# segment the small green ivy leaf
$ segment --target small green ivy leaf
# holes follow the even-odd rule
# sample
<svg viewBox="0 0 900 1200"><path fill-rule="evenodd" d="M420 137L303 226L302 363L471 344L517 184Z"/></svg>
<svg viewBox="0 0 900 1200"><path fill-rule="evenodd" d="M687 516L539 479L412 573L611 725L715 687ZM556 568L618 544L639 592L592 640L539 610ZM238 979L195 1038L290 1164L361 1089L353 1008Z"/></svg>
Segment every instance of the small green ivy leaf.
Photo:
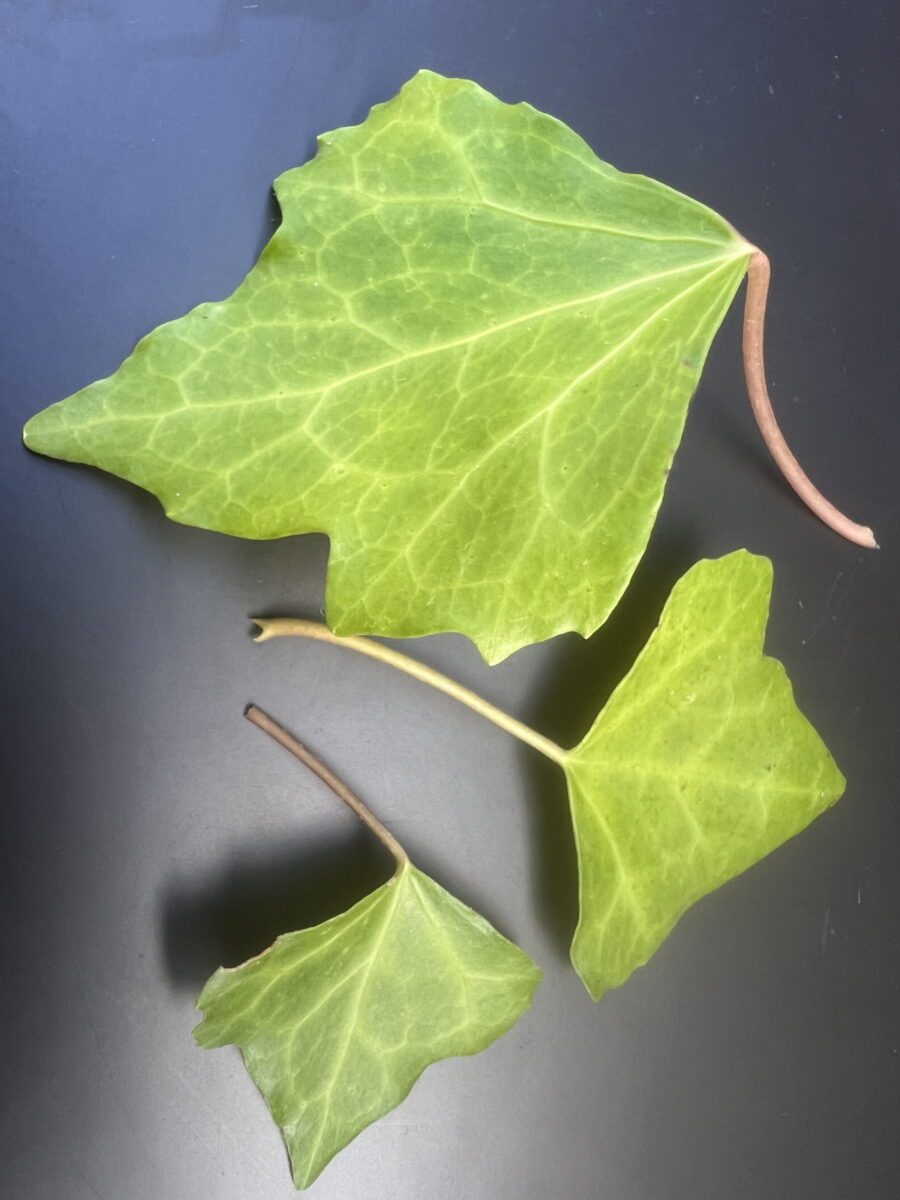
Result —
<svg viewBox="0 0 900 1200"><path fill-rule="evenodd" d="M797 708L782 664L761 654L771 590L771 563L744 551L694 566L674 588L655 633L582 742L565 759L580 873L580 917L572 948L573 964L594 998L622 982L651 956L689 906L747 868L804 828L843 793L845 781L818 735Z"/></svg>
<svg viewBox="0 0 900 1200"><path fill-rule="evenodd" d="M390 880L346 912L316 927L280 937L268 951L235 969L220 968L207 983L197 1003L205 1015L194 1035L204 1049L235 1043L285 1139L297 1188L310 1185L334 1155L372 1122L400 1104L427 1066L446 1057L477 1054L509 1029L529 1006L541 974L534 962L483 919L408 862Z"/></svg>
<svg viewBox="0 0 900 1200"><path fill-rule="evenodd" d="M615 171L565 125L525 104L507 105L473 83L422 71L359 126L323 135L315 159L275 183L284 219L252 272L228 300L202 306L145 337L116 373L35 416L25 428L26 445L46 455L100 466L156 494L175 521L260 539L321 530L332 539L326 610L333 630L405 637L450 630L468 634L492 663L523 645L572 629L590 635L613 609L645 547L709 346L747 267L752 248L712 210L650 179Z"/></svg>

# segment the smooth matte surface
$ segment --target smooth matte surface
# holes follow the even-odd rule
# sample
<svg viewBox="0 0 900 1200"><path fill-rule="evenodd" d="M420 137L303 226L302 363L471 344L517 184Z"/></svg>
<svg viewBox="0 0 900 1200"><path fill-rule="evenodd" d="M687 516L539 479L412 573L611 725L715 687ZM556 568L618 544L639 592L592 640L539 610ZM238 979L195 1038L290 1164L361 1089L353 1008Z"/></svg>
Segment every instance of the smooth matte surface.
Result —
<svg viewBox="0 0 900 1200"><path fill-rule="evenodd" d="M3 1053L0 1194L22 1200L276 1200L294 1195L279 1137L234 1051L199 1052L192 1044L193 1002L208 973L349 905L391 868L335 800L240 717L250 699L279 717L361 791L427 870L535 956L546 972L531 1013L483 1056L432 1067L400 1109L366 1132L326 1170L316 1198L644 1200L892 1200L900 1191L900 986L896 713L898 249L896 14L888 4L549 4L262 0L258 3L35 0L0 4L2 471L4 751L0 878ZM168 524L152 499L101 474L28 456L18 434L30 413L113 369L149 328L235 286L274 225L270 180L309 154L316 132L359 119L421 65L473 77L508 100L524 98L570 122L607 161L653 175L712 205L770 254L774 268L768 371L784 430L810 474L850 516L872 524L885 549L871 554L839 541L801 508L763 455L742 388L737 311L725 322L698 393L649 552L617 614L587 646L574 636L525 651L491 671L462 638L438 637L408 648L562 741L575 742L650 630L671 584L695 558L743 545L773 557L777 581L768 647L787 664L798 698L850 780L846 797L807 832L689 914L650 964L595 1008L565 960L575 917L574 859L561 775L467 711L382 667L326 646L251 643L249 613L319 613L326 555L323 538L247 543Z"/></svg>

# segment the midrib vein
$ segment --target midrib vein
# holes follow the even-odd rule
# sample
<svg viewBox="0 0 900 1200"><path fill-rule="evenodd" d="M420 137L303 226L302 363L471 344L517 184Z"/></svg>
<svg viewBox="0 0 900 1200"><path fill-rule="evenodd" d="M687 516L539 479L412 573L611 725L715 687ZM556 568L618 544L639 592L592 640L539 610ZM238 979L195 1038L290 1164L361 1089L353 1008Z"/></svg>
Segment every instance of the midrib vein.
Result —
<svg viewBox="0 0 900 1200"><path fill-rule="evenodd" d="M723 255L639 277L603 290L529 311L500 323L482 328L458 338L405 352L312 388L301 389L291 388L278 393L271 392L227 402L218 401L209 405L194 405L187 403L182 407L215 410L228 407L243 407L253 404L275 401L286 401L311 395L325 397L334 390L383 371L389 371L408 362L475 344L511 329L580 305L596 303L658 281L736 260L746 255L742 252ZM258 327L287 324L294 328L295 323L260 321ZM181 410L171 409L172 414Z"/></svg>
<svg viewBox="0 0 900 1200"><path fill-rule="evenodd" d="M373 945L371 954L362 972L353 1005L352 1013L348 1019L346 1036L335 1060L330 1082L325 1094L325 1104L320 1121L315 1143L306 1157L309 1162L314 1162L327 1124L336 1083L346 1060L355 1032L364 993L374 965L383 944L398 904L403 875L399 875L394 882L394 894L386 911L381 929Z"/></svg>
<svg viewBox="0 0 900 1200"><path fill-rule="evenodd" d="M292 389L285 394L269 393L240 400L206 406L197 406L186 403L179 409L173 409L165 416L192 409L244 408L256 404L291 401L310 395L319 397L299 426L291 426L258 446L252 453L227 467L215 470L210 479L190 494L190 502L195 505L202 496L244 470L255 461L270 453L280 445L303 436L311 439L307 424L335 389L406 362L460 347L469 346L487 337L551 313L593 302L666 278L712 268L664 303L599 360L591 365L546 404L501 438L489 451L488 456L542 416L575 387L603 366L664 312L700 285L707 282L725 265L736 261L740 256L732 253L643 277L604 291L537 310L456 340L420 350L368 367L318 388L303 390ZM82 428L118 419L114 414L84 424ZM334 461L338 461L321 446L320 450ZM176 510L171 506L167 510L171 516ZM156 425L166 418L156 417ZM179 383L182 396L186 393Z"/></svg>

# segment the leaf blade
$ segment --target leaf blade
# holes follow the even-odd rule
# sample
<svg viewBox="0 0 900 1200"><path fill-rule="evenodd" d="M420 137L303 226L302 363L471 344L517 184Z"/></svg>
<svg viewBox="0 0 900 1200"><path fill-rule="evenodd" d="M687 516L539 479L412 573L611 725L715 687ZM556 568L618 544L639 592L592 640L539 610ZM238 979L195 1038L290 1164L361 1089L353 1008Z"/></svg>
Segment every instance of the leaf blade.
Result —
<svg viewBox="0 0 900 1200"><path fill-rule="evenodd" d="M592 633L616 603L646 543L709 343L745 271L750 248L711 210L649 179L623 174L601 162L571 129L527 105L505 105L473 83L422 72L359 125L322 136L316 158L276 182L284 220L253 270L228 300L204 305L145 337L117 373L35 416L26 428L26 443L35 451L103 467L158 495L172 519L240 536L269 538L319 530L332 538L327 614L334 630L404 636L456 629L471 636L489 661L568 629Z"/></svg>
<svg viewBox="0 0 900 1200"><path fill-rule="evenodd" d="M815 731L795 705L789 680L780 663L761 654L771 585L771 564L744 551L699 563L677 583L655 631L630 672L565 765L579 857L581 913L572 948L573 963L594 998L622 982L655 951L687 908L799 832L841 795L845 781Z"/></svg>
<svg viewBox="0 0 900 1200"><path fill-rule="evenodd" d="M235 969L219 969L209 981L197 1002L205 1017L194 1033L203 1048L239 1044L246 1064L287 1144L296 1186L307 1187L340 1149L372 1122L404 1100L425 1067L442 1058L477 1053L508 1030L529 1005L540 974L534 963L484 920L411 865L345 913L317 927L281 937L269 951Z"/></svg>

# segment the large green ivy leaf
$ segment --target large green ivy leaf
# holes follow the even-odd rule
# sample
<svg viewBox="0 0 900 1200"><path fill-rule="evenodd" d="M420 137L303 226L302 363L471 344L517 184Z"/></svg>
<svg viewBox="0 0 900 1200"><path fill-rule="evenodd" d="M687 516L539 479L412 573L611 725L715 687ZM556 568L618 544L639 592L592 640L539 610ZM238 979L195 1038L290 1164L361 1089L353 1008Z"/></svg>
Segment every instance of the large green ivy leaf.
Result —
<svg viewBox="0 0 900 1200"><path fill-rule="evenodd" d="M103 467L155 493L175 521L260 539L321 530L332 538L326 613L335 632L410 636L453 629L470 635L489 661L568 629L592 633L616 604L646 544L710 342L745 271L752 249L716 213L658 183L608 167L564 124L524 104L506 105L473 83L421 72L361 125L325 134L313 161L278 178L283 223L242 285L224 302L207 304L146 336L116 373L37 415L25 428L28 447L48 455Z"/></svg>
<svg viewBox="0 0 900 1200"><path fill-rule="evenodd" d="M761 654L772 582L769 560L739 552L721 559L700 562L675 586L655 633L582 742L564 758L579 859L580 917L572 948L573 963L594 998L622 982L651 956L689 905L747 868L806 826L841 795L845 782L823 743L795 705L789 680L780 663Z"/></svg>
<svg viewBox="0 0 900 1200"><path fill-rule="evenodd" d="M281 936L268 951L235 969L219 969L206 985L197 1003L205 1017L194 1033L199 1045L208 1048L233 1043L241 1048L246 1066L284 1135L297 1187L308 1187L334 1155L368 1125L403 1101L426 1066L446 1057L476 1054L508 1030L528 1007L541 974L534 963L487 922L407 862L392 879L343 914L316 927Z"/></svg>

